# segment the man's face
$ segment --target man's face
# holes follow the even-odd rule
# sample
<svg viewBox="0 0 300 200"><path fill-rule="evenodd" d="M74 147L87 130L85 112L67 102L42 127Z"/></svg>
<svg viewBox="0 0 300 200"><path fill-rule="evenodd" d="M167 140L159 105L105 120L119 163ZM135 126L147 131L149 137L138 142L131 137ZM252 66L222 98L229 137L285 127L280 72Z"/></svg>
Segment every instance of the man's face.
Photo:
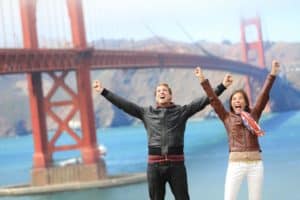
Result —
<svg viewBox="0 0 300 200"><path fill-rule="evenodd" d="M164 86L165 85L161 85L156 88L156 103L159 105L166 105L170 103L171 103L172 99L172 96L169 91L168 87Z"/></svg>

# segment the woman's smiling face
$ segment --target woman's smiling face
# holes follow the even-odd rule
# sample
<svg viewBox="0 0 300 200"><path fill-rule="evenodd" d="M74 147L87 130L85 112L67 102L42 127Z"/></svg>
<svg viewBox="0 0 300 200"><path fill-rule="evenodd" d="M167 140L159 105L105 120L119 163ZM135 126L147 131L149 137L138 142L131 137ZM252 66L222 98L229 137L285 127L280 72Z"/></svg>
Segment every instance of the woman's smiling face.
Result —
<svg viewBox="0 0 300 200"><path fill-rule="evenodd" d="M234 94L231 99L231 106L234 112L234 113L238 114L242 113L240 112L246 109L245 108L247 105L244 95L240 92L238 92Z"/></svg>

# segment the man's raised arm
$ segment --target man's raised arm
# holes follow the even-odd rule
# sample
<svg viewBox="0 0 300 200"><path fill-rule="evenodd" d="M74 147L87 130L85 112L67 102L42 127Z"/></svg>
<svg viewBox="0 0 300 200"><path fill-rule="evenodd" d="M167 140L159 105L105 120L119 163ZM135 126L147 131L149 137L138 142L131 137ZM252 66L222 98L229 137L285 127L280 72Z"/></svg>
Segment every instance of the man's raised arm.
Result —
<svg viewBox="0 0 300 200"><path fill-rule="evenodd" d="M144 113L144 109L136 104L129 101L113 93L107 89L104 88L99 80L95 80L93 84L93 87L96 92L101 94L103 96L110 102L127 113L137 118L142 119L143 113Z"/></svg>

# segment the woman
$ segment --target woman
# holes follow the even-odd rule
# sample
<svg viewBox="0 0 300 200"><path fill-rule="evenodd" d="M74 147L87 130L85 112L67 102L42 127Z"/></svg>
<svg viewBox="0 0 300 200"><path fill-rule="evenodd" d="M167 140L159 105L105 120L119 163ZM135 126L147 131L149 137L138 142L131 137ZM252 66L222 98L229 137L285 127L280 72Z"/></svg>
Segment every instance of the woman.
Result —
<svg viewBox="0 0 300 200"><path fill-rule="evenodd" d="M270 73L266 79L263 87L253 108L249 108L249 100L247 94L242 90L238 90L233 93L230 98L230 112L227 111L213 91L208 80L204 76L200 67L196 67L195 74L199 79L203 88L210 99L210 103L219 117L222 121L227 131L229 150L229 160L225 184L225 189L224 200L236 200L241 183L244 177L247 176L248 182L248 192L249 200L260 200L261 198L263 178L263 165L261 155L261 151L258 139L263 133L255 122L258 122L269 98L269 93L280 67L279 62L273 60L272 64L272 68Z"/></svg>

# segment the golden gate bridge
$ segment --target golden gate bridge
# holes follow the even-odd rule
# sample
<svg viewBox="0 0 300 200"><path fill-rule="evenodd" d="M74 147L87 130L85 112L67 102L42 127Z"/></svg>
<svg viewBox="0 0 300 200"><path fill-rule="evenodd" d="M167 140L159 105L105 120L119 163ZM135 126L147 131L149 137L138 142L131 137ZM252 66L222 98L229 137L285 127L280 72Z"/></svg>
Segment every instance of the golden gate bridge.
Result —
<svg viewBox="0 0 300 200"><path fill-rule="evenodd" d="M241 37L242 61L236 61L210 55L182 54L171 52L116 50L97 49L88 45L86 37L86 30L81 0L66 0L63 9L70 23L70 27L64 29L69 30L71 41L60 48L46 48L41 45L42 41L39 35L37 23L39 19L37 13L38 0L18 0L19 10L14 15L19 15L20 25L19 29L22 36L23 43L18 40L16 43L22 43L21 47L17 48L11 47L0 47L0 75L19 74L26 74L27 78L34 146L32 177L32 185L37 186L54 184L55 176L63 176L70 174L65 179L61 179L61 182L98 180L107 178L104 161L100 158L96 136L94 114L90 83L90 71L106 69L179 68L193 68L197 65L201 65L204 69L228 71L246 76L261 81L268 72L265 66L262 32L259 17L241 21ZM67 173L70 168L57 168L53 167L53 156L54 152L70 151L71 150L80 150L82 158L82 164L72 168L73 173ZM277 89L286 93L287 98L280 95L273 95L274 104L269 108L275 112L278 105L285 105L286 101L295 101L294 106L300 107L300 96L298 91L288 85L284 80L280 79L276 85ZM256 41L247 43L245 28L250 25L255 26L258 36ZM80 114L81 134L75 132L69 125L76 112ZM47 133L47 117L52 119L59 126L51 138ZM63 133L67 133L75 141L73 144L59 145L56 143ZM65 83L65 79L70 72L75 72L77 90L75 90ZM53 81L48 93L43 92L43 73L48 75ZM56 92L61 88L71 97L67 100L52 100ZM256 52L258 62L256 66L248 63L248 55L251 50ZM53 111L58 107L67 107L72 107L64 118ZM247 90L251 96L251 88L247 77ZM6 23L2 23L3 30L8 27ZM286 107L287 111L294 108ZM3 12L2 22L5 22ZM56 172L52 173L54 168Z"/></svg>

